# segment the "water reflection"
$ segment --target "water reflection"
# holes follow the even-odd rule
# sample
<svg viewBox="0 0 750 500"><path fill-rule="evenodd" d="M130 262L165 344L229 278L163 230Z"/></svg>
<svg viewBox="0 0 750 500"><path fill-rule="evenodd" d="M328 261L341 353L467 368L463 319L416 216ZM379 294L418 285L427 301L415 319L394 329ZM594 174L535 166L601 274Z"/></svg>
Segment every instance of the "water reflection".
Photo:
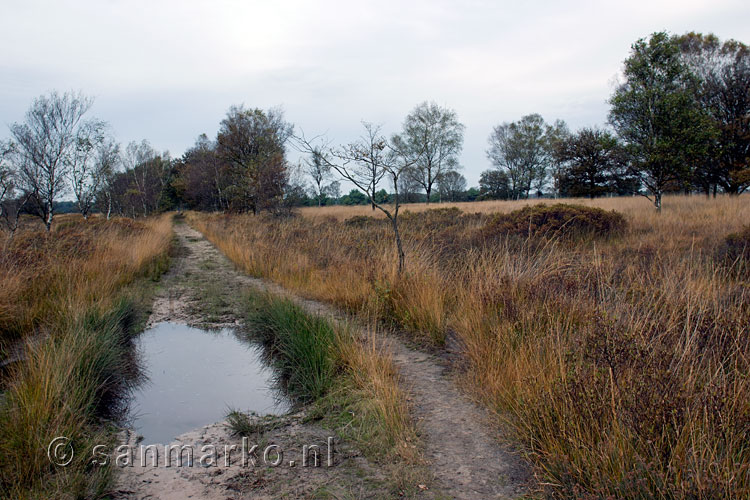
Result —
<svg viewBox="0 0 750 500"><path fill-rule="evenodd" d="M264 363L261 347L246 341L232 329L208 331L172 323L161 323L142 333L135 341L139 368L143 375L140 382L133 391L129 403L129 425L144 437L145 444L170 442L176 436L187 431L223 420L229 407L245 411L254 411L260 414L283 414L290 408L277 391L273 370Z"/></svg>

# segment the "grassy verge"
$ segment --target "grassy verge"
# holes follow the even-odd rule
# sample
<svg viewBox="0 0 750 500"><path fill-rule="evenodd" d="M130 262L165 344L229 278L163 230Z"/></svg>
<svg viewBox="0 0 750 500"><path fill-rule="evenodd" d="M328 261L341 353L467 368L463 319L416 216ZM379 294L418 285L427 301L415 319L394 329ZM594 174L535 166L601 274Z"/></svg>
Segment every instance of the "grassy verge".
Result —
<svg viewBox="0 0 750 500"><path fill-rule="evenodd" d="M395 479L397 490L408 491L418 483L412 478L424 471L419 470L420 458L415 430L410 419L405 393L399 388L398 376L392 361L373 334L367 339L359 338L355 329L334 322L324 317L308 313L292 301L265 293L251 292L247 298L246 320L254 336L258 336L268 347L271 361L275 366L288 393L297 400L309 404L309 418L322 420L324 425L335 430L344 438L352 442L369 457L383 464L389 464L391 477ZM230 421L237 432L246 432L247 419L236 413L230 415Z"/></svg>
<svg viewBox="0 0 750 500"><path fill-rule="evenodd" d="M142 318L143 291L139 283L156 279L168 267L168 251L171 239L171 220L166 216L142 222L122 221L69 221L56 227L50 236L31 230L17 235L2 263L2 280L15 287L14 304L0 301L0 310L14 309L20 312L19 318L1 317L0 326L4 341L15 339L23 345L23 359L12 364L2 379L4 392L0 407L0 494L4 498L98 498L111 487L112 470L90 464L92 445L112 443L113 434L107 423L108 414L117 408L118 399L128 383L128 342ZM62 467L52 465L47 455L49 443L58 436L67 437L76 452L70 465Z"/></svg>
<svg viewBox="0 0 750 500"><path fill-rule="evenodd" d="M396 275L392 241L387 224L375 218L355 217L367 208L305 211L305 216L281 220L263 217L192 214L190 220L238 266L253 275L270 279L307 296L403 325L438 345L450 329L456 333L463 347L464 385L516 431L550 496L592 498L742 498L750 494L750 383L750 290L747 279L747 254L743 226L750 217L747 195L713 199L691 196L667 197L662 214L656 214L647 201L636 198L578 200L574 203L618 211L627 221L611 238L598 236L596 227L577 238L538 239L531 237L531 219L538 210L521 210L528 202L467 205L477 215L442 209L404 215L402 227L407 256L407 273ZM547 220L532 224L548 232ZM508 217L498 217L492 212L509 212Z"/></svg>

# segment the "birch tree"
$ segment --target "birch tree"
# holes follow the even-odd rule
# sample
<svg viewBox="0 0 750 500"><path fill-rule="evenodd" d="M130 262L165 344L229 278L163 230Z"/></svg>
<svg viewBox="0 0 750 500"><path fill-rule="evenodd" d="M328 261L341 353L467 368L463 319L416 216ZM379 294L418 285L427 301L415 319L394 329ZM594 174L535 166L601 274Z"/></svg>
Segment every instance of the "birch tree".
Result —
<svg viewBox="0 0 750 500"><path fill-rule="evenodd" d="M148 213L148 203L147 184L149 179L148 174L149 172L147 168L141 167L157 158L157 154L148 141L144 139L140 143L133 141L128 144L125 149L122 156L122 161L126 171L130 173L139 198L144 218Z"/></svg>
<svg viewBox="0 0 750 500"><path fill-rule="evenodd" d="M624 80L616 89L610 100L611 108L608 120L624 143L630 162L630 168L647 190L644 195L652 201L657 211L661 211L663 194L666 190L683 188L690 182L691 166L706 160L709 145L714 129L706 111L701 108L697 100L695 89L697 83L695 77L681 58L678 44L668 33L653 33L648 40L642 38L632 45L630 56L625 60L623 74Z"/></svg>
<svg viewBox="0 0 750 500"><path fill-rule="evenodd" d="M107 136L107 124L97 120L92 120L82 126L78 131L72 156L70 174L72 186L78 208L83 217L87 220L93 206L98 192L106 176L112 151L116 146L111 138Z"/></svg>
<svg viewBox="0 0 750 500"><path fill-rule="evenodd" d="M94 201L102 205L106 215L106 219L110 220L113 210L114 192L115 178L122 161L121 159L120 146L112 140L107 140L101 146L97 154L97 162L96 167L99 178L97 189Z"/></svg>
<svg viewBox="0 0 750 500"><path fill-rule="evenodd" d="M422 102L405 119L402 133L393 137L390 143L395 147L418 160L411 167L413 177L420 185L426 193L428 204L434 186L445 172L460 170L460 165L458 159L463 146L464 125L459 122L456 112L451 109L442 107L435 103Z"/></svg>
<svg viewBox="0 0 750 500"><path fill-rule="evenodd" d="M13 155L20 189L28 193L36 214L42 219L48 233L52 225L54 214L54 202L68 191L68 178L75 155L76 144L80 128L85 124L83 117L93 104L93 100L78 93L69 92L62 94L53 92L46 96L42 96L34 100L23 123L13 123L10 128L12 138L15 145Z"/></svg>
<svg viewBox="0 0 750 500"><path fill-rule="evenodd" d="M330 176L330 168L322 159L320 150L314 150L310 153L309 158L304 160L304 171L312 178L315 189L315 195L320 208L325 188L324 183Z"/></svg>
<svg viewBox="0 0 750 500"><path fill-rule="evenodd" d="M17 173L10 160L13 150L12 144L8 143L0 142L0 216L8 232L7 245L13 237L18 227L20 215L29 198L28 194L17 189L18 180Z"/></svg>
<svg viewBox="0 0 750 500"><path fill-rule="evenodd" d="M540 115L536 114L523 116L518 122L504 123L495 127L488 140L490 146L487 152L487 156L495 168L506 172L508 176L511 195L513 199L527 198L534 184L540 190L546 181L551 157L549 146L549 139L552 128L548 126Z"/></svg>

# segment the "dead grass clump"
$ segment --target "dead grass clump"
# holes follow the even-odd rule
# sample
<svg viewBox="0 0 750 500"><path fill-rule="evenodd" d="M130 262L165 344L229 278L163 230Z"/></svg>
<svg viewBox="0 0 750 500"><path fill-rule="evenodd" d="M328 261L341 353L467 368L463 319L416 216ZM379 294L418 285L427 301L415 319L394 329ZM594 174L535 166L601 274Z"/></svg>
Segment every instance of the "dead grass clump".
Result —
<svg viewBox="0 0 750 500"><path fill-rule="evenodd" d="M360 229L382 226L387 222L385 219L362 215L359 215L352 217L345 220L344 223L347 226Z"/></svg>
<svg viewBox="0 0 750 500"><path fill-rule="evenodd" d="M481 230L481 235L486 239L490 239L505 235L512 235L528 238L536 237L577 239L593 237L604 238L622 234L627 226L625 218L620 214L614 211L610 212L597 208L565 204L546 205L542 204L525 207L507 214L499 214L493 217Z"/></svg>
<svg viewBox="0 0 750 500"><path fill-rule="evenodd" d="M719 259L725 263L738 268L746 270L750 269L750 224L740 231L730 234L725 238L718 251Z"/></svg>
<svg viewBox="0 0 750 500"><path fill-rule="evenodd" d="M0 258L0 345L34 333L37 328L59 325L68 318L76 316L93 304L106 310L118 289L139 276L158 277L166 268L169 259L165 251L171 240L171 220L169 215L144 221L93 218L88 221L81 219L67 219L48 233L34 224L21 231L7 244L7 248Z"/></svg>

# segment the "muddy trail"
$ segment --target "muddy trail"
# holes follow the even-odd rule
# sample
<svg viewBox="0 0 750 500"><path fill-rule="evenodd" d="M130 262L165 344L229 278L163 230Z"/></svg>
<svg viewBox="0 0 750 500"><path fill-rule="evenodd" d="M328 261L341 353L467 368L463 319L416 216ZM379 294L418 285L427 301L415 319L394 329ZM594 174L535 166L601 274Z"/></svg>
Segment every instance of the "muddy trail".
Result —
<svg viewBox="0 0 750 500"><path fill-rule="evenodd" d="M215 461L222 465L231 462L231 467L197 465L190 467L144 466L136 452L132 467L118 467L118 499L179 499L364 498L398 498L401 493L387 476L383 464L372 463L352 445L336 437L334 467L299 467L303 445L319 445L324 456L333 432L307 419L304 408L289 415L260 420L257 440L262 444L273 443L285 451L283 464L278 467L235 466L231 453L225 453L225 445L239 445L241 438L232 434L227 422L218 422L179 436L174 444L191 446L197 450L208 444L218 450ZM521 497L528 494L530 469L496 433L486 410L478 406L459 390L446 360L408 345L397 335L389 335L387 343L410 399L410 410L416 423L426 468L416 494L417 498L495 499ZM213 245L187 224L179 220L175 222L176 254L153 306L148 326L167 322L212 328L241 327L239 308L243 290L252 287L288 297L309 312L326 315L335 320L348 318L326 304L302 298L272 283L244 275ZM139 438L133 432L125 431L121 440L136 447Z"/></svg>

